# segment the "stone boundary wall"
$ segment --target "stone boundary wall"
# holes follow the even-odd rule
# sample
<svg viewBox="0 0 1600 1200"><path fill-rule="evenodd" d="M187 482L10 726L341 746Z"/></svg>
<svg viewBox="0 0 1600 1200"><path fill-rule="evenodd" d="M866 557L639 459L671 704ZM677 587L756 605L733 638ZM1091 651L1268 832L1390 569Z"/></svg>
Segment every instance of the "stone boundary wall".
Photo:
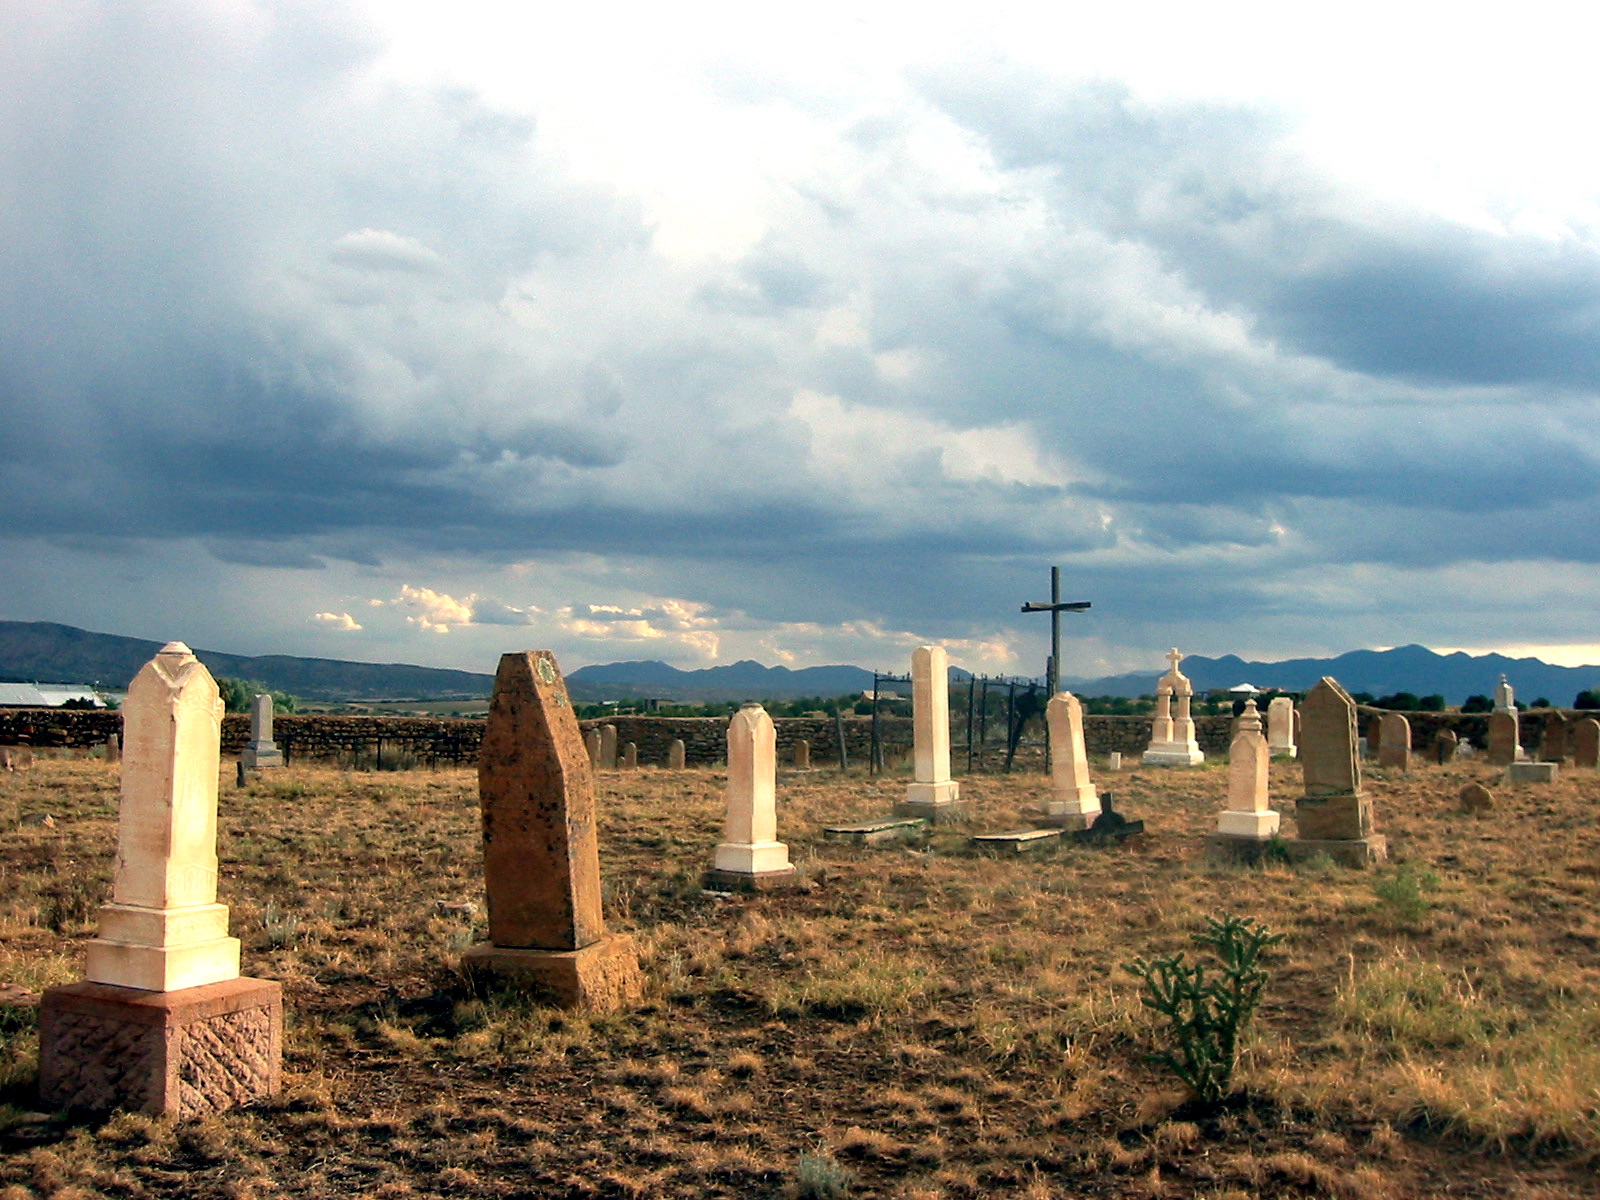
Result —
<svg viewBox="0 0 1600 1200"><path fill-rule="evenodd" d="M374 766L407 755L420 765L475 765L484 726L483 720L287 714L274 718L274 739L289 759L326 760L361 754ZM634 741L643 765L664 765L671 740L683 739L688 764L708 765L724 761L726 718L621 717L580 721L584 732L608 723L617 727L619 744ZM0 745L30 745L41 748L87 748L102 745L111 734L121 734L121 712L50 709L0 709ZM1085 717L1086 750L1093 756L1142 754L1150 742L1150 716L1089 716ZM808 740L815 767L837 764L838 742L833 718L775 718L780 765L790 761L796 741ZM1445 727L1481 748L1486 747L1488 714L1407 713L1414 750L1427 750ZM879 716L879 732L885 758L891 763L910 754L913 722L907 717ZM1208 757L1226 756L1233 718L1224 716L1194 717L1198 744ZM859 715L844 718L846 752L852 766L867 764L871 742L871 719ZM1600 713L1575 710L1536 710L1520 714L1521 742L1531 752L1538 744L1547 712L1561 711L1570 723ZM249 715L226 714L222 726L222 753L236 756L249 740ZM1004 725L991 720L980 763L987 769L998 769L1004 758ZM951 727L952 767L958 772L966 770L965 716L956 716ZM1358 735L1384 709L1358 707ZM1018 755L1041 744L1037 725L1031 726Z"/></svg>

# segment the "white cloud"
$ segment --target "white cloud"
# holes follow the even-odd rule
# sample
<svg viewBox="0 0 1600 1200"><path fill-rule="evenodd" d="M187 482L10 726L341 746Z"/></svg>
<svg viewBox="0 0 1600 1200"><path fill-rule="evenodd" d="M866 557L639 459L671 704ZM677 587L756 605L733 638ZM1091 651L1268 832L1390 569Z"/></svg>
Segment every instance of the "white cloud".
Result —
<svg viewBox="0 0 1600 1200"><path fill-rule="evenodd" d="M311 620L326 627L341 631L358 631L363 629L362 625L354 620L347 612L319 612L312 615Z"/></svg>

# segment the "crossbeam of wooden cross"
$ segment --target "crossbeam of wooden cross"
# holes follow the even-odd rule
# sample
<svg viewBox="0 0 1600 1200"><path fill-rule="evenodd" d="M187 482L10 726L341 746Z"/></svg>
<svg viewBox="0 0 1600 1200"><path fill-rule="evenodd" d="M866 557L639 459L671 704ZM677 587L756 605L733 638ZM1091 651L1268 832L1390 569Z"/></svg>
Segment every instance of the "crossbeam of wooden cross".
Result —
<svg viewBox="0 0 1600 1200"><path fill-rule="evenodd" d="M1047 603L1026 602L1021 607L1022 613L1047 612L1051 613L1051 654L1047 664L1046 680L1048 696L1054 696L1058 689L1060 653L1060 613L1065 612L1081 612L1091 608L1091 601L1064 602L1060 601L1060 567L1051 566L1051 600Z"/></svg>

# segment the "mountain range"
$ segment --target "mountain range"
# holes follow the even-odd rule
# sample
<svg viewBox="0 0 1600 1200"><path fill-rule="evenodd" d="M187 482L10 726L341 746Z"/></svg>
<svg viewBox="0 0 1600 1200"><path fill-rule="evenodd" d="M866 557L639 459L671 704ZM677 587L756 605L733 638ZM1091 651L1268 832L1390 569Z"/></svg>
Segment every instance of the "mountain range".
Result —
<svg viewBox="0 0 1600 1200"><path fill-rule="evenodd" d="M1333 658L1256 662L1229 655L1214 659L1192 654L1181 665L1199 693L1249 683L1263 689L1308 690L1323 675L1335 676L1348 691L1385 695L1405 691L1418 695L1441 694L1452 705L1474 694L1490 695L1504 673L1524 702L1541 697L1568 707L1581 689L1600 689L1600 666L1560 667L1533 658L1437 653L1417 644L1382 651L1356 650ZM783 700L855 694L873 687L872 671L845 665L792 669L744 660L730 665L686 671L655 660L584 666L566 676L571 695L580 702L652 697L690 702L753 699ZM383 664L278 655L251 657L200 649L194 651L214 675L253 680L306 699L328 701L363 699L479 699L488 696L494 679L491 674L399 664ZM122 688L161 647L159 642L88 631L56 623L0 621L0 681L94 683L113 690ZM1147 671L1099 678L1066 678L1061 686L1083 695L1139 696L1153 693L1165 664ZM952 667L953 681L969 679L966 672ZM888 685L905 695L909 686Z"/></svg>

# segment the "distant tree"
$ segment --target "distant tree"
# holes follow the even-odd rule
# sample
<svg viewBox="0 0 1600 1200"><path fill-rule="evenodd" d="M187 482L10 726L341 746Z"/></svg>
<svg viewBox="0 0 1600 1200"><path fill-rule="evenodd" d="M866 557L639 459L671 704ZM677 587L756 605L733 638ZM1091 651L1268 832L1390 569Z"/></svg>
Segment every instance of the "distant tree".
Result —
<svg viewBox="0 0 1600 1200"><path fill-rule="evenodd" d="M1372 701L1373 706L1393 711L1419 711L1419 699L1415 694L1401 691Z"/></svg>
<svg viewBox="0 0 1600 1200"><path fill-rule="evenodd" d="M1600 709L1600 690L1594 689L1585 689L1578 693L1573 705L1574 709L1587 710Z"/></svg>
<svg viewBox="0 0 1600 1200"><path fill-rule="evenodd" d="M274 712L279 713L293 713L296 709L296 698L286 693L271 690L260 681L223 677L216 681L227 712L243 713L251 711L254 695L267 694L272 697Z"/></svg>
<svg viewBox="0 0 1600 1200"><path fill-rule="evenodd" d="M84 698L72 698L63 702L59 707L65 710L92 710L98 707L92 699Z"/></svg>
<svg viewBox="0 0 1600 1200"><path fill-rule="evenodd" d="M1532 701L1531 708L1548 708L1552 707L1551 703L1547 697L1540 697Z"/></svg>
<svg viewBox="0 0 1600 1200"><path fill-rule="evenodd" d="M1370 692L1357 692L1352 694L1351 698L1358 704L1370 706L1374 706L1375 698Z"/></svg>
<svg viewBox="0 0 1600 1200"><path fill-rule="evenodd" d="M1438 694L1431 694L1418 699L1416 711L1425 712L1443 712L1446 706L1445 696Z"/></svg>
<svg viewBox="0 0 1600 1200"><path fill-rule="evenodd" d="M1460 711L1464 714L1493 712L1493 701L1487 696L1480 694L1475 694L1467 698L1461 706Z"/></svg>

